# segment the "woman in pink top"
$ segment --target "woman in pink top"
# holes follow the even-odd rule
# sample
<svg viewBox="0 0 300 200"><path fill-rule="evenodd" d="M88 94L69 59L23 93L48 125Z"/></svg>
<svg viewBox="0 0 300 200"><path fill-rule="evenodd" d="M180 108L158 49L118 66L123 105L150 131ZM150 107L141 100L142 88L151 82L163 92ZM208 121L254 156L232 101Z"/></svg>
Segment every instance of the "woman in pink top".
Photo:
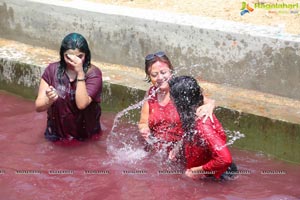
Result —
<svg viewBox="0 0 300 200"><path fill-rule="evenodd" d="M152 85L148 91L146 96L149 98L143 105L141 112L141 115L139 123L139 130L143 137L147 140L152 136L159 141L157 146L161 147L164 143L165 144L170 147L168 150L172 149L174 143L181 139L183 132L181 125L180 118L173 103L170 98L169 86L168 81L172 76L173 72L173 67L169 59L164 52L159 52L147 55L145 59L145 71L148 82L151 82ZM197 112L199 116L204 116L204 121L209 117L212 121L212 115L214 107L214 100L210 100L205 97L204 105L200 107Z"/></svg>
<svg viewBox="0 0 300 200"><path fill-rule="evenodd" d="M91 54L86 39L81 35L77 33L71 33L63 39L60 50L60 62L51 63L45 70L40 83L38 95L35 103L37 112L47 111L47 126L45 132L45 137L51 141L73 141L84 140L95 136L101 133L100 119L101 113L101 108L99 104L101 100L102 84L102 74L99 68L91 64Z"/></svg>

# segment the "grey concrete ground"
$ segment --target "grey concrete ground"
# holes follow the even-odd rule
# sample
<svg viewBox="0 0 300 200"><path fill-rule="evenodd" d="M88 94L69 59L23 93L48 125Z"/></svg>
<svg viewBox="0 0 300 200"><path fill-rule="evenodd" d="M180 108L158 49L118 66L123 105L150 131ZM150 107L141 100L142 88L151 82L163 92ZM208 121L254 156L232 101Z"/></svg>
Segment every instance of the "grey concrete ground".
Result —
<svg viewBox="0 0 300 200"><path fill-rule="evenodd" d="M88 39L95 59L105 62L139 68L143 68L143 59L146 54L159 50L163 50L167 52L179 74L193 75L208 82L263 92L300 100L300 39L299 35L290 35L285 33L279 28L249 25L233 22L218 20L213 20L201 17L182 15L178 15L162 12L148 10L128 8L97 4L80 0L72 0L68 1L58 0L49 1L43 0L0 0L0 37L53 49L58 49L61 40L67 33L75 31L81 33Z"/></svg>

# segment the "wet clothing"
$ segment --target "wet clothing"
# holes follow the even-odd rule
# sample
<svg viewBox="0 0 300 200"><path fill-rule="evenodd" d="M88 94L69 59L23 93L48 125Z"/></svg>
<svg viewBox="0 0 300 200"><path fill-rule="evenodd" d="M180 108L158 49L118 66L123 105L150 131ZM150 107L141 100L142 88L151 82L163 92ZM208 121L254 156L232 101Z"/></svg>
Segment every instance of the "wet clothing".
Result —
<svg viewBox="0 0 300 200"><path fill-rule="evenodd" d="M169 101L167 105L163 106L159 104L157 97L157 94L155 94L156 87L151 87L148 92L148 96L149 112L148 124L152 134L159 140L162 142L176 142L182 139L183 131L181 127L181 123L180 118L175 106L171 100Z"/></svg>
<svg viewBox="0 0 300 200"><path fill-rule="evenodd" d="M184 153L186 164L187 169L194 167L202 166L203 170L210 174L214 173L213 174L215 178L219 178L225 172L232 162L232 158L230 153L226 145L226 136L221 124L213 114L214 125L209 118L204 124L201 119L197 119L195 126L196 133L192 141L184 141Z"/></svg>
<svg viewBox="0 0 300 200"><path fill-rule="evenodd" d="M99 104L101 100L102 84L102 71L93 65L86 74L86 78L85 81L88 95L91 97L92 101L85 109L79 110L76 105L75 98L75 94L77 83L77 81L70 82L68 75L64 72L60 81L58 80L57 75L59 62L55 63L51 63L45 70L42 77L47 83L55 88L59 97L48 109L47 127L45 133L46 138L52 141L57 141L63 139L70 139L74 138L78 140L83 140L89 138L93 135L101 132L100 118L101 114L101 108Z"/></svg>

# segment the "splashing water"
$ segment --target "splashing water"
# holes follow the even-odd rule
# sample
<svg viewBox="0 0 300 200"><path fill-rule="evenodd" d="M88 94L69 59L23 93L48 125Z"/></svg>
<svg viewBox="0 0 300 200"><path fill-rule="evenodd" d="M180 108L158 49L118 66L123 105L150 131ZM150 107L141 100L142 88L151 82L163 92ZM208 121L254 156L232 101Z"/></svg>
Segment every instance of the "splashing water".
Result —
<svg viewBox="0 0 300 200"><path fill-rule="evenodd" d="M108 136L107 143L107 147L108 145L107 151L111 154L113 158L109 163L121 163L136 164L149 154L144 150L144 146L138 145L142 143L139 139L139 135L138 130L136 124L133 126L128 123L125 125L121 124L120 121L121 118L129 113L129 111L141 108L145 101L146 101L155 95L159 88L157 88L151 95L145 98L139 102L126 108L118 113L114 119L112 130ZM150 145L152 145L156 142L155 138L150 138L145 141Z"/></svg>
<svg viewBox="0 0 300 200"><path fill-rule="evenodd" d="M219 150L220 150L227 146L231 146L236 140L246 137L245 136L242 132L241 134L240 131L235 131L225 130L227 137L228 140L226 144L222 146L218 147L216 147L218 151Z"/></svg>
<svg viewBox="0 0 300 200"><path fill-rule="evenodd" d="M130 106L123 110L118 113L117 114L114 120L112 130L112 131L110 132L115 133L114 130L117 126L119 123L120 118L128 113L129 111L140 108L143 104L148 98L146 98L141 101L135 104Z"/></svg>
<svg viewBox="0 0 300 200"><path fill-rule="evenodd" d="M139 102L135 104L130 106L123 110L118 113L117 114L114 120L112 130L111 132L114 133L114 129L119 123L120 118L126 114L130 111L136 109L141 108L141 107L145 101L146 101L154 96L155 96L155 95L159 90L159 88L156 88L152 94L152 95L149 96L145 98Z"/></svg>
<svg viewBox="0 0 300 200"><path fill-rule="evenodd" d="M108 151L113 152L113 160L109 161L112 163L119 163L121 164L125 162L125 163L132 164L136 165L136 164L148 155L147 152L142 149L136 148L131 145L125 144L123 141L123 147L122 147L118 149L114 148L112 145L108 146Z"/></svg>
<svg viewBox="0 0 300 200"><path fill-rule="evenodd" d="M242 132L241 134L240 131L235 131L225 130L226 134L229 139L227 143L225 144L228 146L232 145L236 140L246 137L245 136Z"/></svg>
<svg viewBox="0 0 300 200"><path fill-rule="evenodd" d="M113 158L110 162L110 164L115 163L125 164L123 163L132 164L136 164L142 161L148 154L144 147L145 143L138 140L139 133L136 124L131 125L127 123L127 127L122 127L125 126L119 122L121 118L129 113L129 111L141 108L145 101L151 98L160 90L158 86L152 93L152 95L145 98L139 102L135 104L131 105L125 109L119 112L114 119L112 129L108 137L107 142L107 151L111 154ZM238 131L225 130L228 140L224 146L216 147L219 150L227 146L233 145L235 141L246 136ZM170 144L164 144L161 149L156 152L156 157L160 158L159 160L166 157L165 153L168 148ZM151 136L145 140L148 146L153 146L160 142L158 138ZM184 139L184 135L181 140L180 139L181 143Z"/></svg>

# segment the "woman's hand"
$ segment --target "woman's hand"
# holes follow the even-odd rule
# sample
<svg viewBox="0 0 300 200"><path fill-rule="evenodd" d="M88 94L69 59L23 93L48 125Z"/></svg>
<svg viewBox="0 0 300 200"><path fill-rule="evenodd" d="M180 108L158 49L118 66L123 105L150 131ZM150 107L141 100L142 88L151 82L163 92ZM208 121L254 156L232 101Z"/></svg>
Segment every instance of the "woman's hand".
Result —
<svg viewBox="0 0 300 200"><path fill-rule="evenodd" d="M177 153L175 149L172 149L169 153L169 154L168 158L173 161L177 160L176 159L176 157Z"/></svg>
<svg viewBox="0 0 300 200"><path fill-rule="evenodd" d="M203 118L202 122L205 123L208 117L209 117L212 123L214 123L213 118L213 113L215 106L215 101L207 98L205 98L205 104L201 106L199 106L196 110L196 114L198 119L201 118Z"/></svg>
<svg viewBox="0 0 300 200"><path fill-rule="evenodd" d="M51 104L57 100L58 99L58 95L55 88L53 86L49 86L47 90L46 91L46 96L48 97L49 101L47 104Z"/></svg>
<svg viewBox="0 0 300 200"><path fill-rule="evenodd" d="M177 142L173 149L169 152L169 156L168 157L170 160L175 161L177 156L179 155L181 150L182 150L183 146L183 142L182 140L178 142Z"/></svg>
<svg viewBox="0 0 300 200"><path fill-rule="evenodd" d="M189 177L190 178L195 179L199 179L204 176L203 175L203 174L199 172L203 171L201 165L200 167L196 167L192 168L186 170L185 175Z"/></svg>
<svg viewBox="0 0 300 200"><path fill-rule="evenodd" d="M67 58L69 59L65 60L71 65L74 67L74 71L78 74L80 73L84 73L83 70L83 64L82 59L81 59L75 55L69 54L67 54Z"/></svg>
<svg viewBox="0 0 300 200"><path fill-rule="evenodd" d="M190 169L188 169L185 171L185 175L189 177L190 178L194 178L192 179L196 178L193 176L196 175L192 173L194 172Z"/></svg>
<svg viewBox="0 0 300 200"><path fill-rule="evenodd" d="M144 128L140 128L139 132L141 133L142 137L146 140L150 137L151 133L150 129L148 128L150 127L142 127Z"/></svg>

